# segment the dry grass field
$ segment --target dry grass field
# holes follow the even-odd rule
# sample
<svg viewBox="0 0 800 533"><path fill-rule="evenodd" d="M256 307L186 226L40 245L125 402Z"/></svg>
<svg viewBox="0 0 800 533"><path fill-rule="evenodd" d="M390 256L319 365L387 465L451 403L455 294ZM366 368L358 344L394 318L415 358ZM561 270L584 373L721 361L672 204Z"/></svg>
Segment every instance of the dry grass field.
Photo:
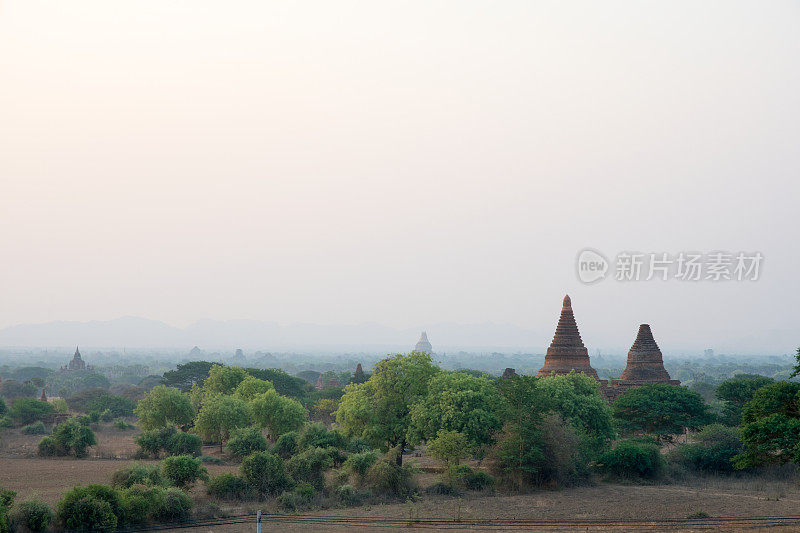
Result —
<svg viewBox="0 0 800 533"><path fill-rule="evenodd" d="M770 525L770 531L800 531L800 520L747 523L723 521L719 518L791 517L800 515L800 488L793 476L689 478L679 483L645 485L601 483L555 491L540 491L527 494L468 494L461 498L424 496L421 501L313 511L266 522L264 530L349 532L356 531L403 531L442 529L471 531L492 530L557 530L624 531L632 529L657 531L670 530L692 531L757 529ZM122 431L105 424L97 433L98 445L92 449L92 457L82 460L71 458L43 459L35 456L36 444L42 436L21 434L18 430L4 430L0 443L0 486L17 491L22 499L35 494L53 505L74 484L108 483L112 472L131 463L136 447L133 440L138 431ZM243 523L196 526L191 531L235 532L255 529L253 521ZM423 469L419 481L424 487L437 480L433 463L425 456L411 459ZM229 515L255 514L256 505L234 506L225 502L214 502ZM483 520L534 520L543 522L520 525L507 522L497 526L469 523ZM206 467L212 476L236 470L236 465L210 465ZM199 484L192 493L201 506L209 500ZM219 455L219 449L210 447L203 450L206 455ZM356 523L334 523L341 518L356 519ZM697 512L712 518L689 520ZM424 524L429 519L443 519L447 523ZM265 512L275 513L274 505L262 505ZM368 523L376 519L391 520L387 524ZM635 520L637 524L609 522Z"/></svg>

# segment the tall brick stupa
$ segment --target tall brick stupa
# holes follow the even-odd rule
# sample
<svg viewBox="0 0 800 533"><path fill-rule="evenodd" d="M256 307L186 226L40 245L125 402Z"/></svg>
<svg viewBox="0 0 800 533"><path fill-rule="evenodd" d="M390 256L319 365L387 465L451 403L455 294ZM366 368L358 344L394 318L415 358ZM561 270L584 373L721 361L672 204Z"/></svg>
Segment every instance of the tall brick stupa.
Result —
<svg viewBox="0 0 800 533"><path fill-rule="evenodd" d="M668 383L672 381L670 376L664 366L662 354L653 336L650 326L646 324L641 324L636 338L628 354L627 365L620 378L625 381L638 381L658 383Z"/></svg>
<svg viewBox="0 0 800 533"><path fill-rule="evenodd" d="M573 313L570 296L566 295L563 300L562 310L553 340L546 353L544 365L539 371L537 375L541 377L548 376L552 373L559 375L567 374L571 371L581 372L598 380L597 372L591 367L587 348L583 344Z"/></svg>

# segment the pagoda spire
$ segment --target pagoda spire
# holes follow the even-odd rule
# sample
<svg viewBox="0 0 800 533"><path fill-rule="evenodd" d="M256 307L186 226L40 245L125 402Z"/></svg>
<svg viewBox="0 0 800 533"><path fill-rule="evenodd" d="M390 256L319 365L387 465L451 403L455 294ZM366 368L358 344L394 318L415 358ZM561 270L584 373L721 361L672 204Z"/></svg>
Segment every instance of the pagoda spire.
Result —
<svg viewBox="0 0 800 533"><path fill-rule="evenodd" d="M649 324L641 324L634 342L628 353L627 364L620 378L622 380L656 382L667 382L671 379L663 364L663 356L652 334Z"/></svg>
<svg viewBox="0 0 800 533"><path fill-rule="evenodd" d="M549 376L553 373L561 375L567 374L572 371L581 372L598 380L597 372L591 367L587 349L584 345L579 332L572 308L570 296L566 295L563 300L561 313L552 342L546 353L544 365L539 371L537 375L541 377Z"/></svg>

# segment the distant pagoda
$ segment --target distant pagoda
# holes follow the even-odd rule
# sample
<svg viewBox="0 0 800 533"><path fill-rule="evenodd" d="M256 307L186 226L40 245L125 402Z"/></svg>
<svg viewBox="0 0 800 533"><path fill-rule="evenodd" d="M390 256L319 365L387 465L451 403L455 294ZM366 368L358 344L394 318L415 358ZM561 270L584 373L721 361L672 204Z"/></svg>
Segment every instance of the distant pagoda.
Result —
<svg viewBox="0 0 800 533"><path fill-rule="evenodd" d="M539 371L537 375L541 377L551 376L551 374L564 375L574 371L578 373L583 373L598 380L598 373L591 367L587 348L583 344L572 310L570 297L566 295L563 300L562 309L553 340L546 353L544 365Z"/></svg>
<svg viewBox="0 0 800 533"><path fill-rule="evenodd" d="M636 339L628 353L627 365L619 380L628 381L659 382L667 383L673 381L663 364L663 356L652 334L649 324L640 324Z"/></svg>
<svg viewBox="0 0 800 533"><path fill-rule="evenodd" d="M428 339L426 331L423 331L418 342L416 344L414 350L417 352L432 353L432 346Z"/></svg>
<svg viewBox="0 0 800 533"><path fill-rule="evenodd" d="M76 345L76 349L72 360L68 364L67 366L62 366L59 371L65 372L74 371L93 370L92 366L87 366L85 362L82 358L78 347Z"/></svg>

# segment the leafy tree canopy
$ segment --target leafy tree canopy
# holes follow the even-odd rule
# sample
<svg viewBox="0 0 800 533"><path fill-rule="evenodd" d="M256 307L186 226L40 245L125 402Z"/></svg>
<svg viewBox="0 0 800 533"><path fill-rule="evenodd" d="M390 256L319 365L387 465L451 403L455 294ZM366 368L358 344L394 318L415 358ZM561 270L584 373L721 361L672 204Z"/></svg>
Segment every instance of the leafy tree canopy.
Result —
<svg viewBox="0 0 800 533"><path fill-rule="evenodd" d="M232 431L250 424L250 415L247 405L243 400L230 396L218 394L205 397L195 422L195 429L205 440L219 442L221 445L227 441Z"/></svg>
<svg viewBox="0 0 800 533"><path fill-rule="evenodd" d="M710 422L711 416L700 395L683 387L666 384L647 384L638 388L630 390L621 395L613 404L614 415L623 429L646 432L655 435L664 440L669 440L675 435L682 433L685 428L693 429L698 428Z"/></svg>
<svg viewBox="0 0 800 533"><path fill-rule="evenodd" d="M307 413L304 407L297 400L279 395L274 389L270 389L253 397L248 406L253 419L260 427L267 428L272 439L276 439L285 433L301 428L307 419Z"/></svg>
<svg viewBox="0 0 800 533"><path fill-rule="evenodd" d="M209 374L210 369L215 363L204 361L194 361L177 365L177 369L163 373L163 381L165 385L179 389L184 392L188 392L194 384L203 385Z"/></svg>
<svg viewBox="0 0 800 533"><path fill-rule="evenodd" d="M443 371L435 375L430 381L427 393L411 410L411 425L409 434L413 442L418 442L423 439L432 439L438 435L441 430L460 432L467 440L469 446L474 452L493 443L493 434L502 427L503 400L493 382L483 377L476 377L468 373Z"/></svg>
<svg viewBox="0 0 800 533"><path fill-rule="evenodd" d="M155 429L172 425L185 426L191 423L194 418L194 410L188 396L181 391L160 385L153 388L138 404L134 412L139 419L140 426L146 430Z"/></svg>
<svg viewBox="0 0 800 533"><path fill-rule="evenodd" d="M337 421L349 436L361 437L384 450L398 446L404 447L411 422L411 406L427 394L430 381L440 371L432 362L430 354L417 352L413 352L407 355L397 354L378 362L370 379L365 383L348 385L340 401L336 416ZM402 453L397 453L397 463L402 464Z"/></svg>

